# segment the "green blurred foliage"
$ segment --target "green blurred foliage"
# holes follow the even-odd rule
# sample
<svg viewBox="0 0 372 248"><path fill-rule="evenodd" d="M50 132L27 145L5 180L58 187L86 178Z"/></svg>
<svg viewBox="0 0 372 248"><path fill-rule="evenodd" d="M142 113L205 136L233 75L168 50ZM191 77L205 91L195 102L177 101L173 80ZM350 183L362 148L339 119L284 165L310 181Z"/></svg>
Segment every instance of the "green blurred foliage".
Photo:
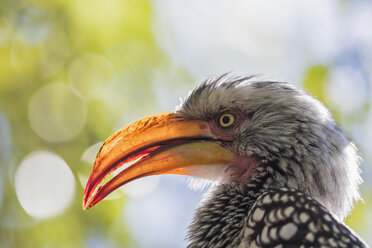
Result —
<svg viewBox="0 0 372 248"><path fill-rule="evenodd" d="M109 201L101 206L84 213L81 207L83 188L78 182L74 202L63 214L46 220L36 220L26 214L18 202L14 187L14 176L17 166L25 155L33 151L43 149L49 150L61 156L71 168L78 181L78 174L89 175L91 168L79 159L86 148L108 137L122 120L123 115L142 115L154 111L151 79L155 70L164 70L168 68L168 63L154 41L151 31L151 7L148 1L120 0L68 1L64 0L50 1L15 1L7 0L0 3L0 109L9 122L11 128L12 150L12 159L1 165L1 170L4 186L3 205L0 214L0 247L84 247L89 236L102 238L108 247L134 246L134 242L127 232L122 219L123 198ZM34 93L43 86L55 82L60 82L67 85L85 102L87 109L87 119L81 131L72 139L62 142L48 142L38 136L30 126L28 109L30 101ZM64 111L56 98L49 107L54 111Z"/></svg>

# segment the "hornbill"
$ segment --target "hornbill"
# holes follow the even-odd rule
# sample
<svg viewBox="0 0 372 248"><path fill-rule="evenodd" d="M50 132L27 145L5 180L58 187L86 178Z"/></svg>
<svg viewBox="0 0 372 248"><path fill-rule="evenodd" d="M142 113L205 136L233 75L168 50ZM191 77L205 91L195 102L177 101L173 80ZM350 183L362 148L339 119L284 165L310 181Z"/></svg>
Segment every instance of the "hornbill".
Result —
<svg viewBox="0 0 372 248"><path fill-rule="evenodd" d="M83 203L83 209L91 208L117 188L133 180L147 176L163 174L183 174L208 179L216 182L195 213L188 231L189 247L367 247L366 243L341 221L346 217L355 202L360 199L358 188L362 181L359 168L360 160L355 147L345 136L324 106L308 94L287 83L270 81L259 81L250 76L241 77L225 75L206 80L189 94L175 111L158 114L138 120L120 129L106 140L97 155L92 173L86 186Z"/></svg>

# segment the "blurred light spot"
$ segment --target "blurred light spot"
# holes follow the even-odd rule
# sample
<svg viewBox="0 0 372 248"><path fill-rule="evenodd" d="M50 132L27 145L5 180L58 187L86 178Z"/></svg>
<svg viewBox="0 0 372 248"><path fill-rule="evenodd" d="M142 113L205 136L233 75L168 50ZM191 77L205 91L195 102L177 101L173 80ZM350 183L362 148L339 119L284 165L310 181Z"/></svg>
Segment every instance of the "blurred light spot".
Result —
<svg viewBox="0 0 372 248"><path fill-rule="evenodd" d="M330 81L326 89L328 97L326 100L334 107L338 110L345 113L351 113L360 110L364 105L368 99L368 92L367 85L362 75L356 70L351 67L343 66L342 67L338 67L331 70Z"/></svg>
<svg viewBox="0 0 372 248"><path fill-rule="evenodd" d="M11 62L16 68L24 72L28 70L34 70L38 71L41 77L48 77L54 75L57 71L63 67L69 55L69 41L65 33L58 25L48 18L47 14L38 10L29 8L20 19L20 23L17 32L14 36L11 53Z"/></svg>
<svg viewBox="0 0 372 248"><path fill-rule="evenodd" d="M60 83L51 83L53 84L48 84L38 90L33 96L29 105L29 118L32 129L42 138L51 142L57 142L69 140L75 136L82 128L86 120L87 111L86 106L82 99L73 92L66 84Z"/></svg>
<svg viewBox="0 0 372 248"><path fill-rule="evenodd" d="M75 182L74 177L70 169L63 159L58 156L57 155L47 151L41 151L32 153L25 157L16 171L15 182L16 193L20 203L26 212L30 215L37 218L46 218L54 216L64 211L70 204L72 202L75 190Z"/></svg>
<svg viewBox="0 0 372 248"><path fill-rule="evenodd" d="M126 204L124 214L125 222L128 226L130 232L141 247L149 247L153 248L160 247L185 247L186 243L184 240L187 225L191 222L192 213L198 204L200 197L198 193L190 190L183 181L179 176L166 176L162 176L158 187L150 194L144 197L130 198ZM123 187L130 186L131 183ZM149 179L150 177L144 179Z"/></svg>
<svg viewBox="0 0 372 248"><path fill-rule="evenodd" d="M91 146L85 150L81 157L81 160L89 164L93 165L93 164L98 153L100 149L103 144L103 142L99 142Z"/></svg>
<svg viewBox="0 0 372 248"><path fill-rule="evenodd" d="M107 91L108 86L111 82L112 79L115 74L115 71L113 66L108 59L100 55L94 54L86 54L74 60L69 67L68 72L68 76L70 84L77 90L82 94L82 96L88 99L100 99L104 96Z"/></svg>
<svg viewBox="0 0 372 248"><path fill-rule="evenodd" d="M160 178L161 177L154 176L150 176L148 177L139 179L131 182L126 185L120 187L120 190L130 197L142 197L147 195L151 193L157 186L159 182Z"/></svg>

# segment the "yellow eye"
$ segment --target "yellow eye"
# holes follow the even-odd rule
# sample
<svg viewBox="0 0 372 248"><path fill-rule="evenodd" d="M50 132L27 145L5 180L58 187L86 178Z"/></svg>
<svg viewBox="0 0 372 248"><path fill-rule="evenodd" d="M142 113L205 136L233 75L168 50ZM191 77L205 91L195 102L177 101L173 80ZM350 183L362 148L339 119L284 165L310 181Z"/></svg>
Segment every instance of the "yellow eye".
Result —
<svg viewBox="0 0 372 248"><path fill-rule="evenodd" d="M222 114L219 118L219 125L224 128L228 127L234 124L235 120L235 119L234 115L233 115L229 113L224 113L226 114Z"/></svg>

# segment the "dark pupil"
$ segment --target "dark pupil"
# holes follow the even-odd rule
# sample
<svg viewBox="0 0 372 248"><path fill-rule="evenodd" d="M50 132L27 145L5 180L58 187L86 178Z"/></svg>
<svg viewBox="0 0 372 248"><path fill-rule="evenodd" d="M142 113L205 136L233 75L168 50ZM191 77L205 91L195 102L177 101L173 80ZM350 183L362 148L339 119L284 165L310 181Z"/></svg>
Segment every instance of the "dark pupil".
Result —
<svg viewBox="0 0 372 248"><path fill-rule="evenodd" d="M228 124L230 121L230 117L226 116L225 115L222 119L222 121L224 124Z"/></svg>

